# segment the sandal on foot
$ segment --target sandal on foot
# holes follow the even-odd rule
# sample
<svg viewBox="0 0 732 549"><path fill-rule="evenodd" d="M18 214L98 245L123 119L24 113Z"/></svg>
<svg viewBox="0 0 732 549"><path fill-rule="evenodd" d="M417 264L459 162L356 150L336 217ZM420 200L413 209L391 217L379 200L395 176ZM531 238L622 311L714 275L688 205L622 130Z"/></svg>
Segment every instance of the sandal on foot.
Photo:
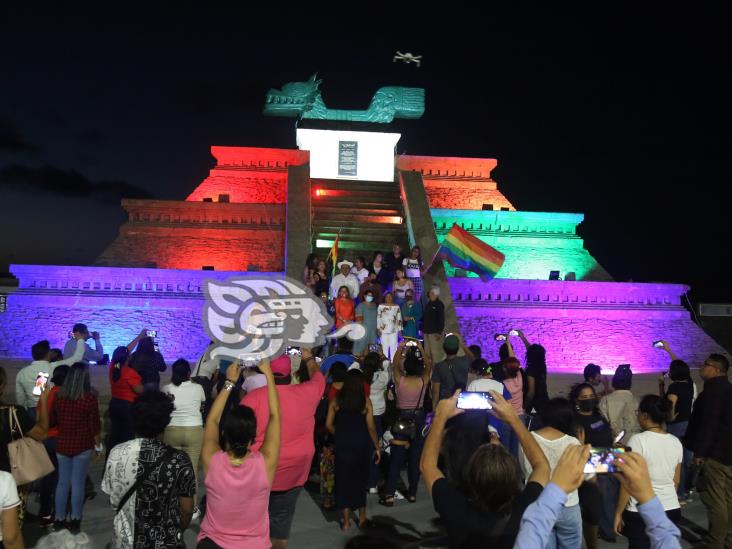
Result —
<svg viewBox="0 0 732 549"><path fill-rule="evenodd" d="M381 498L380 496L378 503L383 506L389 507L393 507L394 505L394 496L382 496Z"/></svg>
<svg viewBox="0 0 732 549"><path fill-rule="evenodd" d="M406 498L409 503L416 503L416 496L407 496L407 498Z"/></svg>

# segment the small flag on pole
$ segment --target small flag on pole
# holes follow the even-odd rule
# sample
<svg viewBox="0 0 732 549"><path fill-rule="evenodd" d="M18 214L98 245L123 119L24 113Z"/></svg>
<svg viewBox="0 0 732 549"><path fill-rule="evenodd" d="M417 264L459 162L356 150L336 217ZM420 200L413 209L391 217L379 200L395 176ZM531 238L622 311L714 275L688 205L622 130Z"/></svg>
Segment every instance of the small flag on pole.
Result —
<svg viewBox="0 0 732 549"><path fill-rule="evenodd" d="M484 281L492 280L496 275L505 261L505 255L489 245L483 242L463 229L458 224L454 224L444 239L436 255L437 257L446 261L454 267L474 272Z"/></svg>
<svg viewBox="0 0 732 549"><path fill-rule="evenodd" d="M332 273L331 277L335 275L337 262L338 252L339 239L340 235L340 229L329 253L326 261L332 261Z"/></svg>

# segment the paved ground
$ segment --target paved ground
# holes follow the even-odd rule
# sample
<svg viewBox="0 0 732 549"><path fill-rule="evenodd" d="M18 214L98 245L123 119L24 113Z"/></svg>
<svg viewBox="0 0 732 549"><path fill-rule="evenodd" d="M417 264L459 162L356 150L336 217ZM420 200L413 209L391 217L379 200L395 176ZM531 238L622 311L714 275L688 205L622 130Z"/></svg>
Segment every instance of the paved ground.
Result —
<svg viewBox="0 0 732 549"><path fill-rule="evenodd" d="M426 493L422 487L416 503L410 504L405 501L397 502L392 509L378 505L376 495L368 497L368 512L373 524L364 530L366 534L393 541L403 548L433 548L446 547L444 530L435 522L436 514ZM319 506L317 498L304 490L299 497L289 548L294 549L337 548L343 547L349 538L361 532L354 526L349 533L341 533L338 523L339 514L334 512L324 513ZM112 513L107 496L100 492L95 499L87 502L82 530L91 538L91 548L104 548L111 540ZM701 503L695 501L683 508L684 523L701 532L706 522L706 514ZM37 525L29 522L24 529L27 547L34 547L42 533ZM195 537L199 529L198 523L194 523L184 536L188 548L195 548ZM95 465L91 471L91 477L98 487L102 474L101 465ZM600 541L600 548L611 548L628 546L623 537L615 544ZM685 541L682 546L690 547L689 543Z"/></svg>
<svg viewBox="0 0 732 549"><path fill-rule="evenodd" d="M421 487L417 503L411 504L400 500L392 509L379 506L375 495L368 497L368 512L373 524L363 532L383 539L390 539L405 548L434 548L446 546L444 531L436 520L437 516L425 491ZM300 496L292 531L290 549L333 548L343 547L349 538L358 534L358 529L354 526L349 533L341 533L338 523L339 514L334 512L325 513L320 509L318 497L314 492L303 491ZM111 539L112 512L106 495L100 491L94 500L88 501L85 507L82 529L91 539L91 548L104 548ZM706 513L700 502L695 501L683 509L685 530L702 532L706 525ZM550 375L549 389L552 395L566 394L570 385L582 376ZM93 370L92 383L100 392L100 405L105 412L109 394L106 370ZM14 402L14 381L17 370L25 364L17 361L0 361L8 374L8 385L3 401ZM657 391L657 376L639 375L634 378L634 392L638 395ZM44 533L30 519L23 528L27 546L33 548ZM89 473L98 491L101 482L102 464L93 464ZM198 532L198 524L194 523L186 533L185 540L188 547L195 547L195 537ZM599 547L608 548L626 546L625 540L621 539L615 544L601 542ZM163 382L168 383L167 375L163 374ZM684 547L690 547L688 543L684 541Z"/></svg>

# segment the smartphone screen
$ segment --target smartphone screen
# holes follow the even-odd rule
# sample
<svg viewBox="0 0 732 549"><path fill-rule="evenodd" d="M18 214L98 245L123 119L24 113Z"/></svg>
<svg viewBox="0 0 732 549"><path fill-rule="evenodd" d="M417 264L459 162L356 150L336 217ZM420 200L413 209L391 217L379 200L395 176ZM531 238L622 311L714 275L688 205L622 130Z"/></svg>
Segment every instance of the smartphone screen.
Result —
<svg viewBox="0 0 732 549"><path fill-rule="evenodd" d="M32 391L33 395L40 396L48 380L49 373L43 372L39 372L36 379L34 387Z"/></svg>
<svg viewBox="0 0 732 549"><path fill-rule="evenodd" d="M469 409L487 410L492 409L491 398L489 394L485 392L467 392L465 391L460 393L458 397L457 408L471 410Z"/></svg>
<svg viewBox="0 0 732 549"><path fill-rule="evenodd" d="M585 464L583 472L588 473L604 474L618 472L617 465L618 461L622 462L622 457L625 452L625 448L592 447L590 455L587 463Z"/></svg>

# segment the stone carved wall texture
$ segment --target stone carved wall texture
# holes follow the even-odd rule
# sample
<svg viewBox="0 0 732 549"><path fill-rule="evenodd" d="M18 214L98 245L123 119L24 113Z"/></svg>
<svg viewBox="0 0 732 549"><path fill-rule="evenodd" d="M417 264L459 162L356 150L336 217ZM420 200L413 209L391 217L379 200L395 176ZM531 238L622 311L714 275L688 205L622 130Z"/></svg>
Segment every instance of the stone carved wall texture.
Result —
<svg viewBox="0 0 732 549"><path fill-rule="evenodd" d="M496 159L414 156L401 155L397 159L397 168L404 171L417 171L422 174L426 192L431 208L481 210L486 203L492 205L494 210L505 208L512 210L516 209L498 189L495 181L491 179L491 172L497 165Z"/></svg>
<svg viewBox="0 0 732 549"><path fill-rule="evenodd" d="M652 342L664 338L681 358L696 369L710 353L728 353L692 321L690 314L681 304L681 296L688 288L682 285L585 282L495 280L487 284L471 279L451 279L450 283L463 336L467 344L478 344L490 360L498 356L499 342L494 341L494 335L514 328L523 330L530 342L542 344L547 349L547 363L550 371L580 373L587 363L597 363L610 374L619 364L630 363L635 372L660 372L668 368L668 355L652 347ZM515 337L517 356L523 361L526 349Z"/></svg>
<svg viewBox="0 0 732 549"><path fill-rule="evenodd" d="M9 295L7 312L0 314L0 357L29 358L31 345L43 337L61 347L72 324L80 321L101 332L107 352L127 343L144 327L159 330L161 351L169 361L179 357L196 359L208 343L201 324L202 305L201 282L207 277L222 279L232 275L254 276L258 273L231 273L222 270L245 271L255 265L263 272L284 270L284 222L288 166L306 164L310 156L306 151L236 147L212 147L218 165L184 202L124 201L131 218L97 263L119 267L74 267L13 265L10 270L20 279L20 289ZM621 363L630 363L636 372L655 372L667 368L667 357L650 345L654 339L667 339L680 356L696 367L709 352L725 352L693 322L679 300L686 288L680 285L577 282L496 279L487 285L473 278L453 278L450 282L466 343L482 345L485 355L493 357L498 351L492 335L514 327L523 329L531 340L545 345L550 371L579 371L590 361L609 369ZM453 210L441 220L468 222L465 228L506 253L507 260L500 277L545 279L549 270L575 271L579 280L609 280L609 276L584 248L574 229L582 219L575 214L518 213L490 177L496 160L402 156L397 158L397 168L422 172L431 207ZM480 211L485 203L511 211ZM202 265L213 265L217 271L200 271ZM228 195L229 203L217 203L220 195Z"/></svg>
<svg viewBox="0 0 732 549"><path fill-rule="evenodd" d="M669 364L666 355L651 347L652 340L666 338L679 355L696 367L710 352L725 352L690 320L689 313L681 305L680 296L687 287L679 285L509 280L495 280L487 284L471 279L451 279L450 284L466 343L481 345L486 356L495 357L498 345L493 339L494 334L517 328L524 330L530 340L546 346L550 371L579 372L590 361L609 369L621 363L630 363L636 372L659 372ZM24 266L11 266L11 271L21 280L21 288L9 296L7 312L3 313L0 334L0 357L29 358L31 345L41 338L48 338L53 346L63 346L68 331L75 322L86 322L91 329L100 331L106 351L110 352L118 345L125 345L144 327L159 330L161 352L170 361L180 357L196 359L208 341L201 325L202 301L201 285L206 278L223 279L233 275L255 277L258 273L233 273L156 269L131 269L96 267ZM524 351L519 343L516 354L523 359Z"/></svg>
<svg viewBox="0 0 732 549"><path fill-rule="evenodd" d="M123 205L129 215L129 220L121 228L118 236L96 261L99 266L150 267L177 269L200 269L204 266L212 266L215 270L244 271L248 270L281 271L284 267L285 205L180 202L148 200L124 200Z"/></svg>
<svg viewBox="0 0 732 549"><path fill-rule="evenodd" d="M0 314L0 357L29 358L31 345L43 338L48 339L52 346L63 348L68 332L75 322L85 322L91 330L100 331L105 349L110 355L116 346L128 344L142 328L157 329L161 352L169 363L178 358L197 359L208 344L208 338L202 327L203 296L201 289L204 280L208 278L222 280L232 276L251 277L272 273L242 273L133 268L40 266L13 265L10 270L20 279L21 287L9 296L7 311Z"/></svg>

